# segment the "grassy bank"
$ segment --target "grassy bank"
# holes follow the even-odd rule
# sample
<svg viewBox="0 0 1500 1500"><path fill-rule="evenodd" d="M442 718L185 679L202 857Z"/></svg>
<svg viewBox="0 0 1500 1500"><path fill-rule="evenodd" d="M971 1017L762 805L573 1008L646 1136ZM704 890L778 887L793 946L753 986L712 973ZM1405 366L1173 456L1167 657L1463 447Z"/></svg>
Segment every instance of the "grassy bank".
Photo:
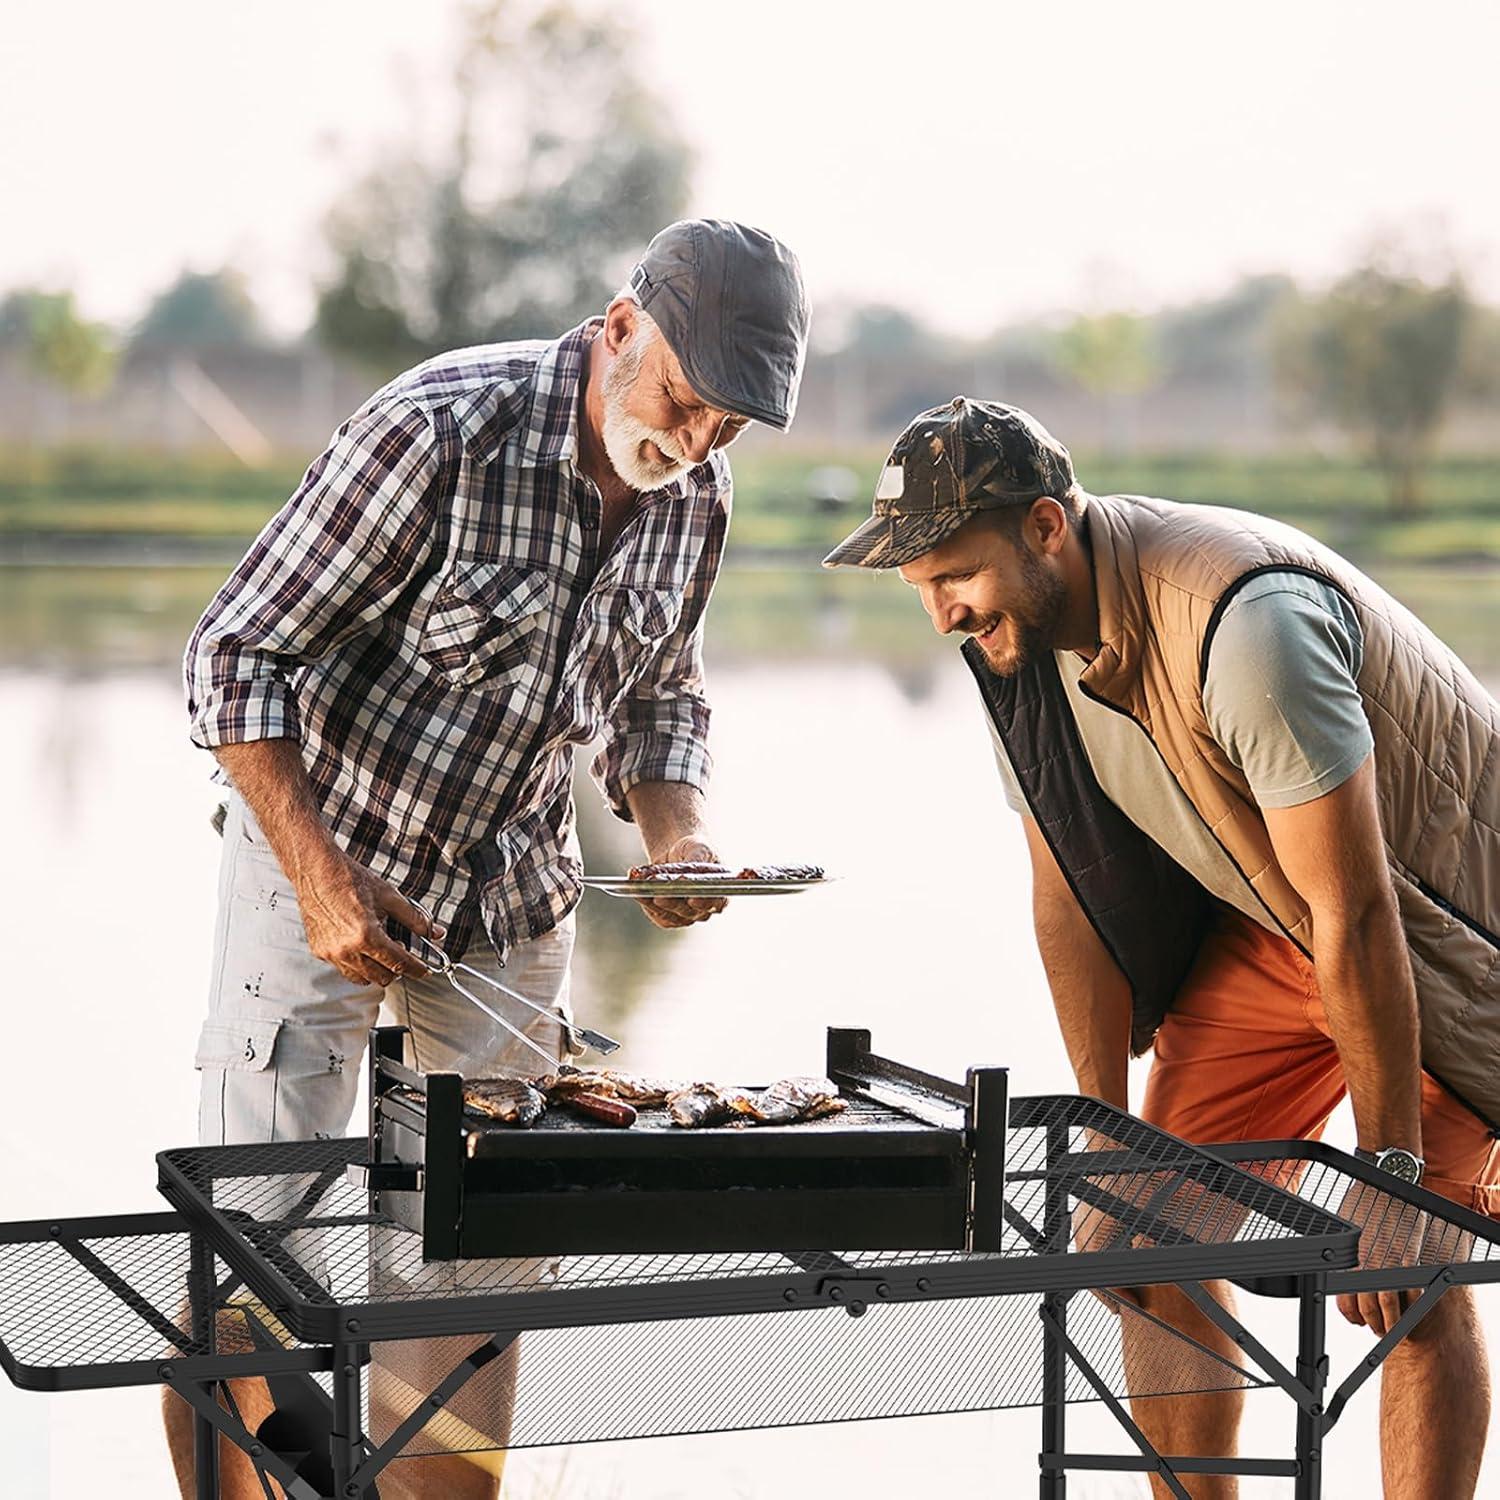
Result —
<svg viewBox="0 0 1500 1500"><path fill-rule="evenodd" d="M1230 505L1285 517L1362 561L1416 564L1449 561L1500 560L1500 456L1445 458L1430 469L1423 509L1413 517L1392 514L1378 473L1353 460L1298 454L1247 457L1179 452L1123 458L1078 455L1080 480L1096 492L1126 491ZM252 471L212 456L66 450L0 453L0 546L39 541L139 544L154 539L216 543L231 554L253 535L300 481L301 463L292 459ZM762 440L736 450L736 541L740 548L793 553L819 552L839 538L865 509L882 450L808 450ZM850 474L854 497L842 506L821 501L809 476L830 465Z"/></svg>

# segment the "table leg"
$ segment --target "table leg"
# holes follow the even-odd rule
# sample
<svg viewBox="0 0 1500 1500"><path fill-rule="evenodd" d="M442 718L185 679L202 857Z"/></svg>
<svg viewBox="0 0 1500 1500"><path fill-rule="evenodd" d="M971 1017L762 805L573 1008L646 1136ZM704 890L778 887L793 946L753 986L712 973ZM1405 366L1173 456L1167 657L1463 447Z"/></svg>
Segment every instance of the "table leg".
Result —
<svg viewBox="0 0 1500 1500"><path fill-rule="evenodd" d="M216 1324L214 1258L212 1250L196 1232L190 1239L189 1291L194 1340L209 1354L216 1352ZM197 1500L220 1500L219 1454L217 1430L207 1416L195 1409L193 1422L195 1490ZM217 1386L209 1386L210 1396L217 1396Z"/></svg>
<svg viewBox="0 0 1500 1500"><path fill-rule="evenodd" d="M1324 1411L1323 1400L1328 1368L1326 1351L1326 1273L1302 1278L1299 1295L1299 1340L1295 1375L1315 1398L1310 1409L1298 1408L1296 1438L1297 1476L1295 1484L1295 1500L1320 1500L1322 1493L1322 1444L1324 1432Z"/></svg>
<svg viewBox="0 0 1500 1500"><path fill-rule="evenodd" d="M361 1369L367 1346L350 1343L341 1343L334 1346L333 1382L334 1418L331 1438L334 1497L353 1496L361 1492L351 1481L364 1456L364 1438L362 1426Z"/></svg>
<svg viewBox="0 0 1500 1500"><path fill-rule="evenodd" d="M1049 1294L1043 1298L1043 1310L1052 1316L1043 1318L1042 1453L1062 1456L1066 1451L1066 1410L1067 1352L1059 1332L1066 1330L1068 1295ZM1066 1124L1052 1123L1047 1126L1046 1160L1048 1169L1043 1212L1043 1234L1047 1247L1065 1248L1071 1233L1071 1220L1067 1190L1053 1166L1068 1156L1071 1134ZM1039 1500L1067 1500L1067 1472L1043 1467L1040 1475Z"/></svg>

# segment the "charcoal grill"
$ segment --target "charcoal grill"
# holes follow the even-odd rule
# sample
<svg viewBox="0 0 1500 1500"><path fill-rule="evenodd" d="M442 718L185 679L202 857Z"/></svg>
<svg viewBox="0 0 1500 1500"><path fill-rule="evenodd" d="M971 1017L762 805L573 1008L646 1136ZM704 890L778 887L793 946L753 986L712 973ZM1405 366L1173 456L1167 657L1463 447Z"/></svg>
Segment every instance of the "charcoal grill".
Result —
<svg viewBox="0 0 1500 1500"><path fill-rule="evenodd" d="M352 1180L369 1190L371 1207L421 1235L426 1258L549 1254L564 1246L573 1254L780 1249L1000 1249L1007 1083L1004 1068L971 1068L962 1086L877 1055L866 1030L830 1028L823 1070L839 1087L844 1111L792 1126L675 1127L664 1108L642 1110L634 1127L613 1129L554 1107L528 1130L485 1120L463 1110L464 1079L456 1073L418 1073L404 1063L405 1027L372 1032L370 1091L371 1160L351 1168Z"/></svg>
<svg viewBox="0 0 1500 1500"><path fill-rule="evenodd" d="M1500 1227L1327 1148L1296 1141L1235 1146L1236 1166L1091 1099L1055 1096L1010 1100L1003 1137L1004 1195L966 1209L965 1243L992 1235L993 1248L798 1247L576 1254L564 1243L533 1257L435 1259L384 1188L351 1182L349 1169L382 1165L366 1138L175 1150L159 1155L160 1185L176 1213L0 1225L0 1365L17 1385L54 1390L160 1382L172 1386L196 1411L199 1500L217 1496L216 1433L227 1436L294 1500L366 1500L391 1462L441 1453L1034 1405L1041 1406L1040 1495L1058 1500L1069 1469L1147 1470L1184 1498L1183 1474L1236 1473L1293 1478L1298 1500L1321 1496L1321 1442L1352 1393L1453 1284L1500 1280ZM1295 1457L1231 1459L1157 1453L1130 1417L1128 1398L1275 1384L1298 1408ZM840 1086L928 1110L974 1185L973 1085L926 1080L875 1058L861 1032ZM1347 1287L1416 1287L1421 1294L1396 1328L1331 1395L1324 1349L1326 1297ZM1111 1286L1175 1283L1219 1320L1244 1353L1232 1363L1109 1296ZM1296 1359L1283 1363L1207 1296L1202 1283L1222 1277L1300 1302ZM259 1374L303 1417L298 1447L251 1432L219 1398L223 1381ZM1077 1453L1066 1446L1067 1406L1077 1400L1103 1401L1135 1447L1130 1454ZM1359 1230L1342 1216L1356 1200L1370 1240L1362 1259ZM423 1151L433 1142L430 1093Z"/></svg>

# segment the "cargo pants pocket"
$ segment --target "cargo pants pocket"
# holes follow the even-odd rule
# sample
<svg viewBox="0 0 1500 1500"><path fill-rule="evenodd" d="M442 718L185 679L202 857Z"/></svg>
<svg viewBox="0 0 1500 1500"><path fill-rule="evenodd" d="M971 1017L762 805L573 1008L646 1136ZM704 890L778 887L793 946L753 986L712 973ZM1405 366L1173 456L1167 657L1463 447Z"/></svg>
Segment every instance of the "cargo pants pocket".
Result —
<svg viewBox="0 0 1500 1500"><path fill-rule="evenodd" d="M201 1073L199 1136L200 1144L223 1144L265 1141L275 1138L277 1091L277 1074L272 1065L278 1037L285 1023L281 1019L215 1014L201 1026L194 1064Z"/></svg>

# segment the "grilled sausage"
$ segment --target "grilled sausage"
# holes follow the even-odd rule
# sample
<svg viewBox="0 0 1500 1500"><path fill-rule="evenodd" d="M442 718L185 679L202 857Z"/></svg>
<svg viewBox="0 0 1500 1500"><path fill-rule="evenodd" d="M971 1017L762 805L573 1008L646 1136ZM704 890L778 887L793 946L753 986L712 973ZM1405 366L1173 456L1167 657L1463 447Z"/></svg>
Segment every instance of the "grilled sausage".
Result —
<svg viewBox="0 0 1500 1500"><path fill-rule="evenodd" d="M637 1111L633 1106L620 1100L589 1092L571 1092L557 1098L556 1102L602 1123L617 1128L628 1128L634 1124L637 1118Z"/></svg>

